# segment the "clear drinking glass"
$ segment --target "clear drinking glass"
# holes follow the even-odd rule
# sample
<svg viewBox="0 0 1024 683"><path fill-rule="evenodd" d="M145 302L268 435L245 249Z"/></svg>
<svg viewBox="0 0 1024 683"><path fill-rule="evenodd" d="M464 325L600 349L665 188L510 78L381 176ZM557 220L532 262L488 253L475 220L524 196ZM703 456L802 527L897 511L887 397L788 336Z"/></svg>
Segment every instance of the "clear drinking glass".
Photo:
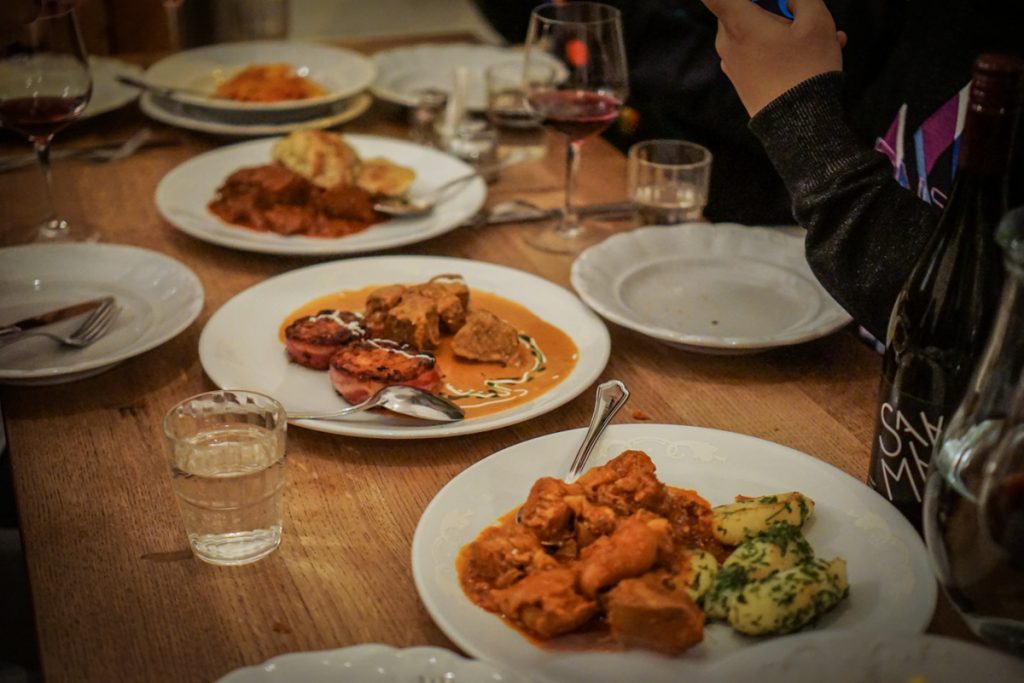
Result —
<svg viewBox="0 0 1024 683"><path fill-rule="evenodd" d="M552 64L558 74L553 82L527 83L529 106L547 126L566 137L566 174L564 212L554 230L546 230L527 242L536 248L555 253L575 253L601 237L595 225L583 225L572 202L580 151L584 140L603 131L617 118L628 92L628 77L620 11L612 6L591 2L573 2L541 5L533 10L526 40L525 72L529 73L536 62Z"/></svg>
<svg viewBox="0 0 1024 683"><path fill-rule="evenodd" d="M54 2L44 2L38 16L17 30L3 33L0 49L0 125L24 136L33 144L43 176L47 203L47 215L29 240L43 242L96 239L96 232L84 222L74 225L57 213L49 159L50 146L56 133L82 114L91 96L92 84L86 52L73 6Z"/></svg>
<svg viewBox="0 0 1024 683"><path fill-rule="evenodd" d="M709 150L698 144L680 140L660 139L636 143L630 149L628 155L628 189L630 199L635 203L640 225L671 225L702 220L702 214L707 201L712 155Z"/></svg>
<svg viewBox="0 0 1024 683"><path fill-rule="evenodd" d="M255 392L224 390L205 393L186 399L171 409L164 418L163 429L170 442L172 483L177 496L190 546L198 558L211 564L226 565L247 564L267 556L279 546L282 530L282 495L285 483L285 450L287 416L281 404L272 398Z"/></svg>

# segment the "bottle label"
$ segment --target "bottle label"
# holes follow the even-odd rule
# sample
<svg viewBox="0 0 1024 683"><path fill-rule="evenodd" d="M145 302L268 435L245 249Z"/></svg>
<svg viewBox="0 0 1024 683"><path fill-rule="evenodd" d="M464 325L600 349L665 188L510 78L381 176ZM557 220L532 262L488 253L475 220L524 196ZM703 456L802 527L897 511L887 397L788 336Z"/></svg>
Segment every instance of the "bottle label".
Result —
<svg viewBox="0 0 1024 683"><path fill-rule="evenodd" d="M867 482L877 491L895 503L921 503L924 491L924 484L935 445L941 435L947 411L944 406L931 403L906 395L897 395L887 392L887 399L880 403Z"/></svg>

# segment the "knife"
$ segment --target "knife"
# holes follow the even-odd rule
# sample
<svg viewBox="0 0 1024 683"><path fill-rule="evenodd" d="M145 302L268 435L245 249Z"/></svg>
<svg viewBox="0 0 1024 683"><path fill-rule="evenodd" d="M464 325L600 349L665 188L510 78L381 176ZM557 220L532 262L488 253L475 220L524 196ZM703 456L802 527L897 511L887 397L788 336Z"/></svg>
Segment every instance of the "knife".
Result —
<svg viewBox="0 0 1024 683"><path fill-rule="evenodd" d="M89 312L103 304L110 297L105 297L75 304L57 309L38 315L26 318L9 325L0 326L0 337L21 332L47 325Z"/></svg>
<svg viewBox="0 0 1024 683"><path fill-rule="evenodd" d="M500 202L490 209L484 209L463 224L474 227L522 222L530 222L554 218L561 214L562 208L543 209L523 200L514 200L506 202ZM578 215L586 217L599 217L609 220L632 217L636 209L632 202L623 201L602 204L584 205L577 207Z"/></svg>

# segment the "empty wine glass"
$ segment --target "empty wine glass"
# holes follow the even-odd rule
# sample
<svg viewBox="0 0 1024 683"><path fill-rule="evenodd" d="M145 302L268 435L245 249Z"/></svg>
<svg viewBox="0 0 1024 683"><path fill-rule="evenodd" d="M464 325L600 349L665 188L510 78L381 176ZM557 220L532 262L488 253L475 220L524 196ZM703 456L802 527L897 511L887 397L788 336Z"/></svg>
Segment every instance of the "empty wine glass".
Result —
<svg viewBox="0 0 1024 683"><path fill-rule="evenodd" d="M533 10L527 35L524 73L531 73L537 62L554 64L554 77L548 81L532 79L526 81L528 105L542 118L543 124L566 136L565 202L563 214L555 229L542 232L528 242L536 248L555 253L575 253L594 240L596 227L581 224L573 200L580 150L584 140L605 130L617 117L628 92L628 79L620 11L612 6L591 2L573 2L541 5Z"/></svg>
<svg viewBox="0 0 1024 683"><path fill-rule="evenodd" d="M74 227L56 212L49 160L50 145L56 132L82 115L91 95L92 83L85 49L73 5L55 2L43 2L37 18L24 24L20 30L5 33L0 51L0 125L24 135L34 146L43 176L47 202L47 216L32 238L36 241L57 241L95 239L95 234L82 225Z"/></svg>

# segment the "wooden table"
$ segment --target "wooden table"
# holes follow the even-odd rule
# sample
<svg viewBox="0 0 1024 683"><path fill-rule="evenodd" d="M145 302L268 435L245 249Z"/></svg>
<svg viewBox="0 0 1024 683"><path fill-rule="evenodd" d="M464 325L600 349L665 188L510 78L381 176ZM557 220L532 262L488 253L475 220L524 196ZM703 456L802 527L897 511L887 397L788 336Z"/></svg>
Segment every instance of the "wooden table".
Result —
<svg viewBox="0 0 1024 683"><path fill-rule="evenodd" d="M13 475L35 610L43 670L47 681L141 680L206 681L281 653L380 642L402 647L424 644L455 648L429 617L415 591L410 572L410 541L423 508L447 481L480 458L522 440L586 424L593 403L591 390L559 409L523 424L487 433L430 442L400 442L339 437L297 428L290 430L284 542L278 552L257 563L239 568L217 568L190 558L169 476L160 423L165 410L184 397L215 388L204 375L197 356L198 336L209 316L237 293L271 276L312 263L310 259L257 255L213 246L180 233L158 217L152 198L158 180L177 164L226 141L180 131L181 145L145 151L123 162L104 165L70 162L56 164L61 195L102 227L104 241L150 248L176 258L197 273L207 293L200 319L173 340L96 377L60 386L0 388L7 424ZM705 426L753 435L804 451L861 479L865 478L880 362L848 329L810 343L748 356L717 356L681 352L611 324L612 356L602 378L620 378L632 389L633 398L616 422L632 422L641 412L657 422ZM524 225L459 230L402 251L406 253L458 256L514 266L568 287L571 258L544 255L524 245L523 237L538 226ZM490 190L489 203L522 196L553 207L561 197L562 157L557 148L543 161L510 168ZM618 151L599 139L585 146L580 185L582 202L623 199L626 161ZM124 137L145 121L133 107L76 126L59 137L60 144L78 144L99 137ZM404 118L396 108L380 103L343 130L404 137ZM24 207L37 192L38 176L31 170L2 177L0 203ZM944 604L936 617L932 630L966 636L958 619Z"/></svg>

